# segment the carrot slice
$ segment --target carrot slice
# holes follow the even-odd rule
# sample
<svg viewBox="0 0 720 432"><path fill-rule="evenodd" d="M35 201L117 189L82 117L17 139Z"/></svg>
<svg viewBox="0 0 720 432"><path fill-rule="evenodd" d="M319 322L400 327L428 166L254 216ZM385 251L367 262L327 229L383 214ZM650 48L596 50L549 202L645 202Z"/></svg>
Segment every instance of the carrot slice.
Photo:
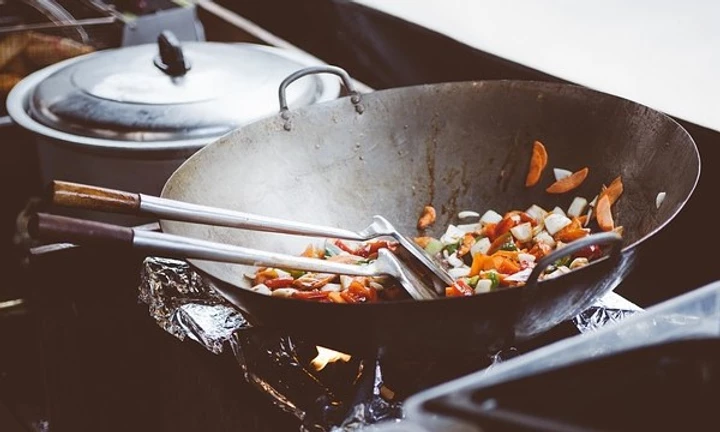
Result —
<svg viewBox="0 0 720 432"><path fill-rule="evenodd" d="M423 230L427 228L435 222L436 218L436 212L434 207L428 205L423 208L423 212L419 219L417 224L417 228Z"/></svg>
<svg viewBox="0 0 720 432"><path fill-rule="evenodd" d="M537 184L545 167L547 166L548 156L547 152L543 144L539 141L534 141L532 155L530 162L530 165L526 179L525 186L530 187Z"/></svg>
<svg viewBox="0 0 720 432"><path fill-rule="evenodd" d="M603 231L612 231L614 228L614 222L612 217L610 201L609 197L607 195L603 195L599 200L597 204L597 218L598 224Z"/></svg>
<svg viewBox="0 0 720 432"><path fill-rule="evenodd" d="M623 189L623 184L620 176L618 176L606 189L601 192L601 195L607 195L609 199L611 207L614 204L623 192L624 188Z"/></svg>
<svg viewBox="0 0 720 432"><path fill-rule="evenodd" d="M557 181L551 185L546 189L546 192L556 194L564 193L574 189L580 186L586 178L590 170L586 167L566 177L561 179Z"/></svg>

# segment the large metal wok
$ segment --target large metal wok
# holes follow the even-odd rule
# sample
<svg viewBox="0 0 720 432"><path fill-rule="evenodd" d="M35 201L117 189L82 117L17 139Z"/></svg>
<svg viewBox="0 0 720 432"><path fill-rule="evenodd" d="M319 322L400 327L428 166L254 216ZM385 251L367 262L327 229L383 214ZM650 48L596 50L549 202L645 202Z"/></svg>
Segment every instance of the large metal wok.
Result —
<svg viewBox="0 0 720 432"><path fill-rule="evenodd" d="M491 81L447 83L398 88L359 95L351 90L349 97L295 110L283 106L279 115L242 127L202 149L183 164L166 183L162 197L354 230L364 228L375 214L382 214L408 236L417 235L416 223L423 206L431 204L438 210L438 218L430 234L440 235L461 210L522 210L535 203L550 210L557 205L566 209L576 195L592 199L602 186L621 174L626 191L614 206L615 223L624 227L623 245L619 252L563 277L472 297L357 305L319 303L265 296L247 290L249 282L242 274L254 271L248 266L193 260L192 264L216 281L216 288L233 304L249 313L258 325L275 328L337 350L363 354L380 352L414 356L432 351L434 355L461 351L484 350L515 338L528 338L547 330L587 308L598 297L614 289L632 270L639 247L671 221L691 196L700 175L699 153L690 135L668 116L630 101L575 86L543 82ZM297 255L313 240L307 238L161 220L164 232ZM554 196L543 191L553 180L551 167L576 170L588 165L591 174L578 190ZM542 140L550 154L548 168L536 188L524 187L533 140ZM286 86L309 71L305 70L288 78L280 88L281 107ZM334 68L323 71L339 74L349 87L347 75ZM666 192L664 203L656 208L657 193Z"/></svg>

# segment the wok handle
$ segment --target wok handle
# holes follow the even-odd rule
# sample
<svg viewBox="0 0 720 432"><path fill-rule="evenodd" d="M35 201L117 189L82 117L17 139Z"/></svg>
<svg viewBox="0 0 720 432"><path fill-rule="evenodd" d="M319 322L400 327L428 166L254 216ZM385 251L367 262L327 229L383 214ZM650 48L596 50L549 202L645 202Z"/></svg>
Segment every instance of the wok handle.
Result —
<svg viewBox="0 0 720 432"><path fill-rule="evenodd" d="M336 66L313 66L296 71L287 77L280 83L279 90L279 96L280 112L283 119L289 121L288 106L286 92L288 86L295 81L300 78L308 75L322 73L328 73L336 75L340 77L350 96L351 103L355 106L355 110L360 114L364 113L364 108L361 103L361 97L359 93L356 89L350 77L346 71ZM289 123L286 122L286 129L288 129Z"/></svg>
<svg viewBox="0 0 720 432"><path fill-rule="evenodd" d="M536 284L541 273L548 267L560 259L594 245L598 246L607 245L611 245L610 258L620 254L622 243L622 238L619 234L612 232L605 232L590 235L574 241L542 258L533 269L525 284Z"/></svg>
<svg viewBox="0 0 720 432"><path fill-rule="evenodd" d="M30 217L28 224L28 232L30 236L36 239L59 241L93 245L132 246L134 238L134 232L132 228L113 225L94 221L82 220L61 216L39 213Z"/></svg>
<svg viewBox="0 0 720 432"><path fill-rule="evenodd" d="M50 186L48 191L49 199L53 204L65 207L78 208L116 213L135 214L139 212L140 208L140 194L75 183L60 181L53 181Z"/></svg>

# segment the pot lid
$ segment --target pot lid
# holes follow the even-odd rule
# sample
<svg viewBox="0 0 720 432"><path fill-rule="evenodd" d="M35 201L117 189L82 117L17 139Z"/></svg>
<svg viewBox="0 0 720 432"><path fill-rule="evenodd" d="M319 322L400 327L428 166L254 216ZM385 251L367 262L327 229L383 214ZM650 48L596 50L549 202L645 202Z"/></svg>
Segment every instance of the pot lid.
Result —
<svg viewBox="0 0 720 432"><path fill-rule="evenodd" d="M220 136L242 125L279 112L278 87L282 80L292 73L309 65L279 49L251 44L230 44L207 42L188 42L180 45L171 33L165 32L158 38L158 43L100 51L81 58L56 71L36 86L29 99L29 114L37 121L56 130L89 137L142 142L181 140ZM286 91L291 108L311 104L328 98L328 90L337 98L340 88L317 76L310 76L292 84Z"/></svg>

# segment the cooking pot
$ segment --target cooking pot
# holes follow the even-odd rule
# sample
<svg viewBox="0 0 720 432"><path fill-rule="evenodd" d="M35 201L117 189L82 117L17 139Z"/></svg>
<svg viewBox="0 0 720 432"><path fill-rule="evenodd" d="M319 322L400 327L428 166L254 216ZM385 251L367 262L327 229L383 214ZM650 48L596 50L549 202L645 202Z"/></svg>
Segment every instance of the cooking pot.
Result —
<svg viewBox="0 0 720 432"><path fill-rule="evenodd" d="M281 113L243 126L195 153L170 176L161 193L166 198L353 230L363 229L375 214L382 214L408 236L417 235L417 219L426 204L437 208L437 222L425 235L440 236L461 210L506 212L536 204L549 210L557 206L567 209L577 195L590 200L617 176L622 176L625 191L612 208L616 224L625 227L619 252L565 275L516 288L467 297L364 304L333 304L267 296L251 291L245 273L254 271L253 267L192 259L190 263L213 279L219 292L255 319L257 325L275 328L341 351L366 354L380 352L411 356L480 350L517 338L531 338L578 314L615 287L633 270L639 248L674 218L692 195L700 174L700 157L692 137L672 118L640 104L578 86L544 82L514 81L451 82L391 89L350 96L312 106L287 108L284 91L304 72L296 73L280 85ZM162 220L163 232L283 253L300 254L310 241L306 238ZM552 181L552 168L578 169L589 167L587 179L576 189L561 195L544 192ZM548 168L537 187L524 186L534 140L543 141L549 156ZM664 191L665 200L659 206L656 199ZM311 71L338 72L334 69L317 68Z"/></svg>
<svg viewBox="0 0 720 432"><path fill-rule="evenodd" d="M165 32L158 37L158 43L100 51L61 62L31 74L14 87L7 100L8 111L13 121L31 133L35 137L42 180L44 184L55 178L123 188L158 194L170 174L189 156L207 144L237 127L277 112L274 101L279 83L290 73L316 63L314 59L272 47L245 43L229 44L206 42L186 42L181 45L171 33ZM291 105L302 106L336 98L341 90L336 79L325 76L305 79L288 94Z"/></svg>

